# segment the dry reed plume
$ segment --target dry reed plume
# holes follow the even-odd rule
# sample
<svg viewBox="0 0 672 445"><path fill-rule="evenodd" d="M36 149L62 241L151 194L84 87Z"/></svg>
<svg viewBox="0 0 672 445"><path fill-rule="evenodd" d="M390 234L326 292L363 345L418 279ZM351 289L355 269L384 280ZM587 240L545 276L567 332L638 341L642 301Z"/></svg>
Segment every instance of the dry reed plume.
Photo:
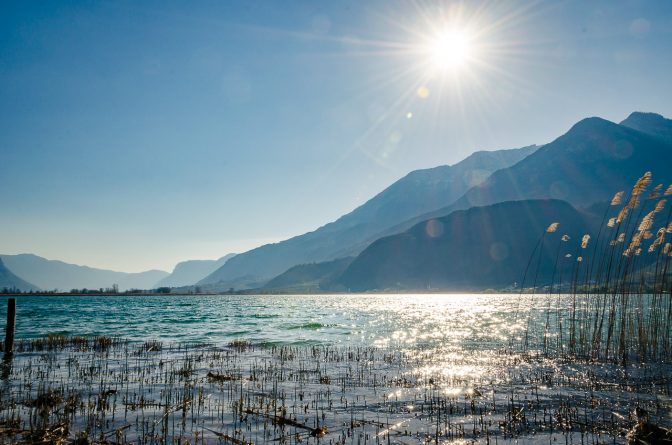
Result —
<svg viewBox="0 0 672 445"><path fill-rule="evenodd" d="M546 328L538 328L544 336L539 345L547 355L559 354L622 363L650 361L672 363L672 303L670 294L672 273L670 267L672 248L666 237L672 232L671 209L666 211L666 199L660 199L663 184L653 188L649 194L645 194L653 179L648 171L635 183L626 201L624 192L618 192L611 199L596 237L592 241L589 233L583 235L571 274L562 276L562 269L568 267L556 259L554 276L559 281L548 283L550 301L555 301L555 307L546 307ZM571 259L572 247L567 245L568 237L563 236L558 246L557 258ZM568 292L572 303L565 307L562 296ZM672 191L672 184L662 194L668 196ZM549 327L552 323L556 328L552 335ZM534 347L525 341L524 348ZM547 230L544 235L552 233Z"/></svg>

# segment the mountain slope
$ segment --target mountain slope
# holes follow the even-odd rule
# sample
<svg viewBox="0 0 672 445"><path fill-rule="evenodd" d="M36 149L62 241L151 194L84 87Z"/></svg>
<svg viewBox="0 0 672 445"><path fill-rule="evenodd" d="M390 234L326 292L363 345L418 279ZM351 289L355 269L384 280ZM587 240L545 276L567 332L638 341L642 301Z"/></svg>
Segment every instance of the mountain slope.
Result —
<svg viewBox="0 0 672 445"><path fill-rule="evenodd" d="M584 206L609 199L615 191L629 189L644 172L651 170L656 181L671 182L672 172L668 167L672 161L672 145L638 131L598 118L588 118L576 124L564 135L541 148L534 154L512 167L495 172L485 183L472 189L455 204L464 206L483 205L513 199L555 198L564 199L575 205Z"/></svg>
<svg viewBox="0 0 672 445"><path fill-rule="evenodd" d="M128 273L105 270L71 264L55 260L50 260L31 254L21 254L17 255L0 255L0 259L4 261L8 268L18 275L45 290L51 290L55 289L63 291L86 288L90 289L109 288L114 284L118 285L120 290L136 289L148 289L153 287L158 281L167 276L167 272L155 270L137 273Z"/></svg>
<svg viewBox="0 0 672 445"><path fill-rule="evenodd" d="M666 118L660 115L655 113L633 112L630 116L619 124L663 139L669 142L672 141L672 120Z"/></svg>
<svg viewBox="0 0 672 445"><path fill-rule="evenodd" d="M177 264L171 274L159 281L154 287L176 287L193 285L223 265L228 260L237 254L228 254L216 260L190 260L181 262Z"/></svg>
<svg viewBox="0 0 672 445"><path fill-rule="evenodd" d="M39 290L38 287L22 279L13 273L6 267L1 258L0 259L0 290L6 289L11 290L15 289L20 291L24 291Z"/></svg>
<svg viewBox="0 0 672 445"><path fill-rule="evenodd" d="M325 262L296 265L266 283L263 288L265 290L274 290L278 289L290 291L293 290L324 290L337 276L341 275L354 258L348 257Z"/></svg>
<svg viewBox="0 0 672 445"><path fill-rule="evenodd" d="M445 166L413 171L352 212L338 219L333 225L337 227L354 227L365 223L399 220L401 215L417 215L429 208L439 208L446 202L455 200L472 187L484 182L494 171L511 166L535 151L537 147L531 146L513 150L483 151L476 152L453 166ZM331 228L331 224L324 227Z"/></svg>
<svg viewBox="0 0 672 445"><path fill-rule="evenodd" d="M672 143L659 137L594 117L585 119L576 124L566 133L513 166L495 172L482 184L471 189L453 204L408 220L388 230L385 235L401 232L421 221L449 214L454 211L511 200L530 199L563 199L578 207L585 207L597 202L609 200L617 190L629 190L640 176L646 171L652 171L655 182L667 184L672 183L672 170L668 167L672 161Z"/></svg>
<svg viewBox="0 0 672 445"><path fill-rule="evenodd" d="M347 290L358 291L393 289L416 289L437 288L459 290L512 285L523 280L526 266L541 236L552 222L560 222L558 232L547 235L542 250L541 270L535 274L539 283L548 281L553 273L552 269L562 233L576 240L591 227L596 227L598 223L593 217L579 212L566 202L557 200L527 200L506 202L484 207L477 207L452 213L447 216L422 222L402 233L377 240L362 252L336 281ZM524 285L531 285L533 279L529 275Z"/></svg>
<svg viewBox="0 0 672 445"><path fill-rule="evenodd" d="M430 211L451 203L471 187L483 181L494 171L514 164L536 150L535 145L519 149L488 152L477 152L455 165L415 171L410 173L350 213L316 230L279 243L266 245L238 255L203 280L198 284L204 284L221 282L226 287L226 283L239 277L246 276L269 279L298 264L326 261L359 253L380 232L418 214Z"/></svg>

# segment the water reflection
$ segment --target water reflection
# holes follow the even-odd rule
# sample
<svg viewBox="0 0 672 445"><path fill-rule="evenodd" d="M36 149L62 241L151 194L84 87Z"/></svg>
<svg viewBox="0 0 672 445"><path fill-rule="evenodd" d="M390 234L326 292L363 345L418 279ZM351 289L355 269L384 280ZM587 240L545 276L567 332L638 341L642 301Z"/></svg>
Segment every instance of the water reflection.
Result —
<svg viewBox="0 0 672 445"><path fill-rule="evenodd" d="M153 338L170 341L227 342L232 337L245 337L256 343L276 343L313 342L327 344L351 344L408 347L435 345L463 346L504 344L511 335L525 329L525 320L518 315L535 306L538 297L511 295L465 295L383 295L247 296L85 297L19 297L17 335L21 338L31 338L55 332L83 335L100 335L121 336L138 341Z"/></svg>

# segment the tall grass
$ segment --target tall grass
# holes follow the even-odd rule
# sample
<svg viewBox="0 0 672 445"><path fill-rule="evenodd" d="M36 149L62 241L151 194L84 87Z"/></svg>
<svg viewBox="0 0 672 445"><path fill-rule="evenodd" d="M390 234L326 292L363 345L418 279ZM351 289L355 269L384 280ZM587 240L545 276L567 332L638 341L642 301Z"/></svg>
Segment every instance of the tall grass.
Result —
<svg viewBox="0 0 672 445"><path fill-rule="evenodd" d="M659 361L672 362L672 300L670 289L672 246L669 240L672 229L672 207L667 202L668 196L672 195L672 185L663 190L663 183L648 190L653 180L651 173L647 172L637 181L628 195L623 191L616 193L603 215L601 224L594 234L586 233L578 240L572 240L562 232L562 221L554 222L542 235L542 242L557 236L557 248L551 281L547 285L548 291L544 317L529 317L528 328L522 348L527 349L537 347L546 355L568 355L590 359L611 361L623 364L633 361ZM529 338L540 338L540 344L529 344ZM541 249L534 248L533 256L538 254L541 262ZM532 325L539 319L543 320L544 327ZM534 292L538 285L535 275ZM526 269L526 275L532 272Z"/></svg>

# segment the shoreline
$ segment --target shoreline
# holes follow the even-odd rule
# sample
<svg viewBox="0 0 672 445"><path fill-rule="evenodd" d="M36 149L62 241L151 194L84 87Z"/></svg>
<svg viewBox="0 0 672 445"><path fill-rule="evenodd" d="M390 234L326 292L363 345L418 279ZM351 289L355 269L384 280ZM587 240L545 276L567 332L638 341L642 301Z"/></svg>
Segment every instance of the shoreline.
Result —
<svg viewBox="0 0 672 445"><path fill-rule="evenodd" d="M334 295L353 296L415 295L419 296L426 295L488 295L492 294L511 295L533 295L555 297L559 295L599 295L605 291L578 291L556 292L550 293L546 291L527 289L522 291L487 289L483 290L420 290L400 290L353 292L261 292L246 291L232 292L171 293L153 292L123 293L80 293L58 292L52 293L48 292L22 293L0 293L0 297L20 297L35 296L39 297L62 296L73 296L80 297L93 296L116 297L131 296L135 297L146 296L181 297L218 296L330 296ZM654 294L672 295L672 289L667 291L652 290L647 292L626 292L631 296L642 296Z"/></svg>

